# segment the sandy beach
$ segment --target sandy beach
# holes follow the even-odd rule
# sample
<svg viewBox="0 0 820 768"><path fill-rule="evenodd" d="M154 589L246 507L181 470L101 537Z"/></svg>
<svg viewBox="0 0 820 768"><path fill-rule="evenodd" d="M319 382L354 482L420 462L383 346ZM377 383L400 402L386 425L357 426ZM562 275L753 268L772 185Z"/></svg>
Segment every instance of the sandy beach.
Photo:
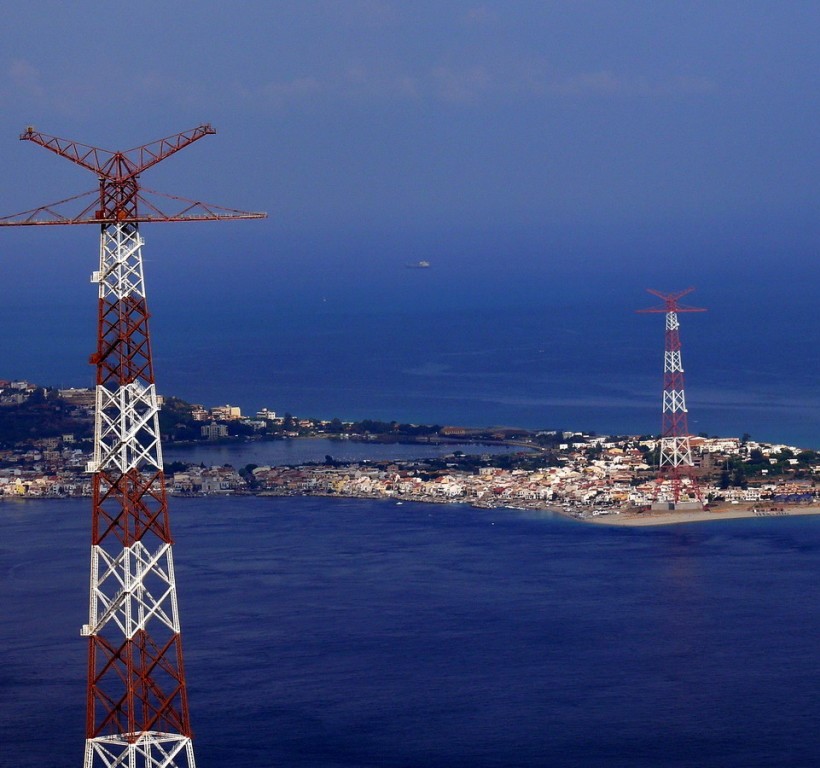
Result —
<svg viewBox="0 0 820 768"><path fill-rule="evenodd" d="M775 508L763 508L744 505L718 507L705 511L672 511L626 512L582 518L584 522L602 525L625 526L653 526L705 522L730 519L762 517L780 517L814 515L820 514L820 507L812 506L796 506L782 505Z"/></svg>

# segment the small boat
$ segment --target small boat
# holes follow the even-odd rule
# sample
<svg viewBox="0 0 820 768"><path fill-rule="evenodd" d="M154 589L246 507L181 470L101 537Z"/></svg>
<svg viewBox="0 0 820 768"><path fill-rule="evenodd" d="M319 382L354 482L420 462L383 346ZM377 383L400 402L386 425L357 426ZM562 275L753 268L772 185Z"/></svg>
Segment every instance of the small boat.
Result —
<svg viewBox="0 0 820 768"><path fill-rule="evenodd" d="M412 269L423 269L430 268L430 261L422 260L417 262L407 264L406 267Z"/></svg>

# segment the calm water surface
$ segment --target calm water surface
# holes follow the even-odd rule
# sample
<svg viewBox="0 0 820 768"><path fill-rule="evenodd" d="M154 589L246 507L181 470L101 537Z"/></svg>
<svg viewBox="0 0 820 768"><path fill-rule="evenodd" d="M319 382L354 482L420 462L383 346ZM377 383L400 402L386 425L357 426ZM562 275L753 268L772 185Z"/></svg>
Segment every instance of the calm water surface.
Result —
<svg viewBox="0 0 820 768"><path fill-rule="evenodd" d="M176 566L199 768L439 766L809 766L820 760L820 739L815 716L820 667L815 641L820 630L817 580L820 518L740 520L648 530L594 527L537 514L354 500L252 498L173 500ZM83 501L0 503L0 765L18 768L81 765L86 645L77 632L86 619L89 505Z"/></svg>
<svg viewBox="0 0 820 768"><path fill-rule="evenodd" d="M443 456L458 451L468 454L494 454L516 452L524 449L498 445L468 444L422 444L378 443L322 438L300 438L292 439L257 441L246 443L192 445L164 448L163 453L165 461L184 461L190 463L203 463L207 466L220 466L229 464L238 469L250 463L273 466L292 465L324 461L327 454L337 461L348 462L382 460L408 460Z"/></svg>

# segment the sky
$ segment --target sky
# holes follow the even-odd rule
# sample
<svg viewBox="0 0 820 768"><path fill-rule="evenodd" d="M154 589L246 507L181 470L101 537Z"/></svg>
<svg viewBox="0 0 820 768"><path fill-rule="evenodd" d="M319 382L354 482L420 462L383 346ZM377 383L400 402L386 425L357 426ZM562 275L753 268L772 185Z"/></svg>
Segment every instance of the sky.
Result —
<svg viewBox="0 0 820 768"><path fill-rule="evenodd" d="M493 224L510 229L592 227L650 228L679 223L753 220L762 215L791 224L816 216L819 8L815 2L708 1L412 2L381 0L151 3L97 3L31 2L6 8L0 38L0 149L6 182L0 191L0 211L14 212L91 187L83 172L15 139L28 123L45 132L113 149L127 148L210 121L219 133L150 173L145 185L271 214L270 231L280 234L322 229L400 231L407 237Z"/></svg>
<svg viewBox="0 0 820 768"><path fill-rule="evenodd" d="M104 3L79 1L11 3L0 28L0 213L14 213L95 188L91 174L17 137L25 127L111 149L125 149L208 122L218 131L147 172L141 182L152 189L270 215L264 222L146 226L146 265L159 302L210 306L238 294L298 311L328 301L344 308L402 309L437 299L388 291L398 266L428 259L445 279L450 304L468 307L567 302L572 296L594 302L631 279L635 290L622 297L623 312L645 304L644 287L670 291L698 285L697 304L742 308L750 290L772 287L767 309L805 323L817 255L820 97L820 4L809 0L658 0L471 1L313 0ZM95 268L96 241L89 227L0 229L0 304L23 308L33 295L43 304L88 302L88 273Z"/></svg>

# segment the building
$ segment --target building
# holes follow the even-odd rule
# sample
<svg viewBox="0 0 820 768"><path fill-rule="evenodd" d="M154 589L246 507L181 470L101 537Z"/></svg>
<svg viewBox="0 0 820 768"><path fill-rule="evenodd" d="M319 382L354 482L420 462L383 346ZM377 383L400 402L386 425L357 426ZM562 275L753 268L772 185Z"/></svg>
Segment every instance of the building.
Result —
<svg viewBox="0 0 820 768"><path fill-rule="evenodd" d="M59 397L72 405L87 408L93 408L96 403L96 393L94 389L86 388L69 388L67 389L59 389L58 392Z"/></svg>
<svg viewBox="0 0 820 768"><path fill-rule="evenodd" d="M214 440L228 436L228 429L226 425L217 423L213 421L209 424L201 427L201 436L208 440Z"/></svg>
<svg viewBox="0 0 820 768"><path fill-rule="evenodd" d="M227 405L213 407L211 410L211 417L216 420L220 420L227 421L240 419L242 416L240 407L233 406L226 404Z"/></svg>

